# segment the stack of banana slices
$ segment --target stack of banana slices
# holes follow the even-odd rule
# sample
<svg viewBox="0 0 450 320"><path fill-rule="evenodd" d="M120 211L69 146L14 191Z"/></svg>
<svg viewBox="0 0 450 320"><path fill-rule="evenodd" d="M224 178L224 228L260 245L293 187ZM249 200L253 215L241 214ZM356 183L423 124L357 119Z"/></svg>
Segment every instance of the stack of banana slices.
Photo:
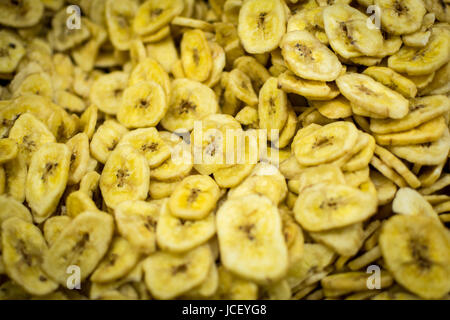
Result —
<svg viewBox="0 0 450 320"><path fill-rule="evenodd" d="M450 1L444 0L114 0L21 0L0 2L0 299L396 299L450 299L450 97Z"/></svg>

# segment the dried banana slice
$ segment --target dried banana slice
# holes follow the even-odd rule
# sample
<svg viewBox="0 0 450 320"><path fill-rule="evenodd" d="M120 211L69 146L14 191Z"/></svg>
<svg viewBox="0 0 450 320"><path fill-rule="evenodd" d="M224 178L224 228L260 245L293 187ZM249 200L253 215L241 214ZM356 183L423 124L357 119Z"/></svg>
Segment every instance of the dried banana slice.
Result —
<svg viewBox="0 0 450 320"><path fill-rule="evenodd" d="M71 193L67 196L66 201L66 212L67 216L73 218L77 216L85 211L93 211L91 212L99 211L95 203L91 197L85 192L80 190Z"/></svg>
<svg viewBox="0 0 450 320"><path fill-rule="evenodd" d="M212 296L217 291L219 284L219 276L218 269L215 263L212 263L206 279L198 286L189 291L186 295L191 298L207 298Z"/></svg>
<svg viewBox="0 0 450 320"><path fill-rule="evenodd" d="M418 188L421 184L419 180L408 168L405 164L386 149L376 145L374 152L383 162L387 164L391 167L403 177L408 184L413 188Z"/></svg>
<svg viewBox="0 0 450 320"><path fill-rule="evenodd" d="M14 71L25 54L26 52L24 45L21 39L15 34L7 30L0 30L0 46L2 54L0 58L0 73L9 73ZM1 16L0 19L1 22Z"/></svg>
<svg viewBox="0 0 450 320"><path fill-rule="evenodd" d="M321 282L322 287L326 290L336 291L341 292L344 294L348 292L361 291L367 290L367 283L370 277L370 273L360 272L347 272L343 273L330 275L322 279ZM381 288L385 288L391 286L394 281L393 277L387 272L383 270L380 274L380 284Z"/></svg>
<svg viewBox="0 0 450 320"><path fill-rule="evenodd" d="M13 91L13 97L17 97L21 95L34 94L50 98L52 98L54 93L50 76L44 72L42 73L34 73L27 76L19 83L17 85Z"/></svg>
<svg viewBox="0 0 450 320"><path fill-rule="evenodd" d="M318 243L304 243L304 252L301 260L297 263L290 266L287 277L288 282L291 288L296 288L300 286L304 281L309 279L316 274L324 271L335 259L336 255L334 251L326 246Z"/></svg>
<svg viewBox="0 0 450 320"><path fill-rule="evenodd" d="M249 106L256 106L258 103L258 98L252 87L251 79L243 72L239 69L233 69L228 75L228 85L231 90L237 98L245 103Z"/></svg>
<svg viewBox="0 0 450 320"><path fill-rule="evenodd" d="M99 110L105 113L113 115L117 114L121 106L122 102L123 94L128 82L128 74L124 72L119 71L115 71L101 76L93 83L90 93L90 98L91 102L97 106Z"/></svg>
<svg viewBox="0 0 450 320"><path fill-rule="evenodd" d="M370 77L366 75L354 73L346 73L338 78L335 82L344 96L353 103L369 111L381 116L397 119L402 118L407 115L409 103L402 95L392 90L380 83L374 80Z"/></svg>
<svg viewBox="0 0 450 320"><path fill-rule="evenodd" d="M258 285L252 281L246 280L237 276L226 269L221 265L218 268L219 278L219 282L217 291L213 297L217 299L234 300L253 300L257 299L258 295Z"/></svg>
<svg viewBox="0 0 450 320"><path fill-rule="evenodd" d="M161 123L164 128L171 131L182 130L186 130L191 131L194 127L194 122L206 116L217 113L219 109L218 102L216 97L214 91L205 85L193 80L187 79L177 79L172 82L172 88L169 103L169 108Z"/></svg>
<svg viewBox="0 0 450 320"><path fill-rule="evenodd" d="M67 91L61 90L57 90L53 93L54 99L56 103L66 109L67 111L75 113L83 112L86 108L85 102L80 98L78 96ZM50 95L46 95L51 98L52 96ZM42 92L39 94L44 95Z"/></svg>
<svg viewBox="0 0 450 320"><path fill-rule="evenodd" d="M327 125L307 135L302 134L299 130L293 142L293 151L298 162L302 165L306 166L317 165L332 161L349 152L354 146L358 137L358 132L355 126L349 122L339 121Z"/></svg>
<svg viewBox="0 0 450 320"><path fill-rule="evenodd" d="M226 55L224 49L220 45L213 41L208 41L209 46L211 50L212 59L213 63L211 72L207 80L202 83L212 88L218 84L221 79L222 72L226 64Z"/></svg>
<svg viewBox="0 0 450 320"><path fill-rule="evenodd" d="M325 184L321 183L304 190L299 196L296 202L294 209L296 220L306 229L312 231L322 231L346 226L365 220L376 212L377 204L377 198L373 195L345 185L335 184Z"/></svg>
<svg viewBox="0 0 450 320"><path fill-rule="evenodd" d="M55 290L59 285L47 277L42 268L42 260L48 249L43 236L40 230L30 222L27 222L17 217L12 217L2 223L2 256L6 271L9 276L29 293L37 295L45 295Z"/></svg>
<svg viewBox="0 0 450 320"><path fill-rule="evenodd" d="M388 66L398 72L414 76L426 75L432 73L440 68L447 63L450 52L450 31L442 28L432 28L432 34L428 43L425 47L422 48L406 47L406 45L388 59Z"/></svg>
<svg viewBox="0 0 450 320"><path fill-rule="evenodd" d="M147 160L149 166L152 168L158 167L160 165L169 158L171 154L171 150L169 145L162 139L159 133L156 128L141 128L129 132L124 135L120 140L117 146L130 145L143 154Z"/></svg>
<svg viewBox="0 0 450 320"><path fill-rule="evenodd" d="M297 116L293 108L289 106L288 111L288 118L283 129L281 131L279 135L279 139L274 141L274 145L279 149L283 148L289 145L289 144L296 133L298 125L298 121Z"/></svg>
<svg viewBox="0 0 450 320"><path fill-rule="evenodd" d="M150 184L149 189L149 194L152 199L157 200L166 198L170 196L179 182L178 180L172 181L158 181L154 179L153 179Z"/></svg>
<svg viewBox="0 0 450 320"><path fill-rule="evenodd" d="M162 139L171 145L171 157L170 157L158 167L151 170L151 177L157 180L167 182L173 182L182 178L183 178L189 174L193 167L193 162L192 155L190 151L190 146L183 140L177 135L166 132L160 132Z"/></svg>
<svg viewBox="0 0 450 320"><path fill-rule="evenodd" d="M399 35L412 33L420 29L424 15L426 14L426 10L422 1L420 0L406 0L402 1L392 0L374 0L374 4L380 8L380 13L381 23L384 30L391 34Z"/></svg>
<svg viewBox="0 0 450 320"><path fill-rule="evenodd" d="M328 44L328 39L326 35L324 30L323 15L323 11L324 7L314 7L316 8L304 9L296 12L288 21L287 28L287 32L299 30L305 30L309 32L315 36L321 42L326 45Z"/></svg>
<svg viewBox="0 0 450 320"><path fill-rule="evenodd" d="M450 240L447 231L438 223L431 218L419 215L406 216L404 215L398 215L391 218L383 225L380 236L379 242L382 254L387 267L393 274L396 281L407 289L425 299L438 299L445 295L450 289L450 262ZM393 247L393 243L398 244Z"/></svg>
<svg viewBox="0 0 450 320"><path fill-rule="evenodd" d="M253 57L249 56L243 56L236 59L233 64L235 68L239 69L247 75L250 79L252 83L253 88L257 93L260 89L270 76L270 75L266 68Z"/></svg>
<svg viewBox="0 0 450 320"><path fill-rule="evenodd" d="M248 177L239 185L228 192L228 199L239 199L243 196L254 194L257 194L268 198L276 205L280 204L285 198L288 192L286 182L284 177L274 165L263 162L259 162L255 167L249 177Z"/></svg>
<svg viewBox="0 0 450 320"><path fill-rule="evenodd" d="M417 87L412 81L405 77L386 67L380 67L376 66L367 68L363 73L371 77L389 88L402 94L406 98L414 98L417 93Z"/></svg>
<svg viewBox="0 0 450 320"><path fill-rule="evenodd" d="M395 145L393 146L401 145L422 144L436 141L443 135L446 128L446 122L443 116L439 116L414 128L410 130L396 133L384 134L375 134L374 136L377 142L382 145Z"/></svg>
<svg viewBox="0 0 450 320"><path fill-rule="evenodd" d="M344 97L344 96L340 95L330 100L322 101L313 100L309 101L310 105L315 108L316 108L319 113L326 117L330 119L343 119L352 116L352 109L349 101Z"/></svg>
<svg viewBox="0 0 450 320"><path fill-rule="evenodd" d="M296 192L298 194L302 193L306 189L315 185L319 183L330 183L345 184L346 180L342 172L338 166L329 164L325 164L314 167L311 167L306 169L300 174L298 186ZM291 183L294 180L290 180Z"/></svg>
<svg viewBox="0 0 450 320"><path fill-rule="evenodd" d="M258 110L254 108L249 106L246 106L240 110L236 115L235 118L245 129L245 125L249 128L258 128L259 121L258 114Z"/></svg>
<svg viewBox="0 0 450 320"><path fill-rule="evenodd" d="M366 167L370 162L374 153L375 147L375 139L370 135L366 133L359 132L358 139L354 151L359 149L360 150L355 152L342 167L343 170L350 171L354 171L362 169ZM364 146L360 149L359 148L360 146Z"/></svg>
<svg viewBox="0 0 450 320"><path fill-rule="evenodd" d="M71 218L70 217L61 215L62 216L55 216L51 217L45 221L43 228L43 231L44 237L49 246L53 245L54 242L55 244L55 240L59 235L69 224L71 220Z"/></svg>
<svg viewBox="0 0 450 320"><path fill-rule="evenodd" d="M91 71L94 67L96 58L97 58L101 45L106 41L107 37L107 33L104 27L86 19L81 22L85 23L92 37L84 44L72 49L71 54L77 65L85 71Z"/></svg>
<svg viewBox="0 0 450 320"><path fill-rule="evenodd" d="M444 22L450 23L450 10L448 2L444 0L445 1L435 0L425 0L423 1L425 6L428 11L434 13L439 21Z"/></svg>
<svg viewBox="0 0 450 320"><path fill-rule="evenodd" d="M42 1L26 0L22 0L20 1L5 1L0 4L0 24L11 27L17 28L30 27L37 24L43 16L44 11L44 7Z"/></svg>
<svg viewBox="0 0 450 320"><path fill-rule="evenodd" d="M101 192L106 205L111 208L115 208L120 202L127 200L143 200L147 198L150 180L150 170L147 161L143 155L132 147L128 145L124 145L115 149L109 157L103 169L99 183Z"/></svg>
<svg viewBox="0 0 450 320"><path fill-rule="evenodd" d="M92 282L98 282L102 283L114 281L124 276L131 271L138 262L139 254L126 239L117 236L113 241L109 250L90 278Z"/></svg>
<svg viewBox="0 0 450 320"><path fill-rule="evenodd" d="M442 173L445 163L445 161L440 164L433 166L429 166L425 167L423 171L420 174L418 178L419 178L422 187L429 187L435 183L438 180Z"/></svg>
<svg viewBox="0 0 450 320"><path fill-rule="evenodd" d="M424 123L447 113L450 109L450 98L440 95L430 96L417 98L410 101L409 113L403 119L371 119L370 130L375 133L380 134L392 133L410 130Z"/></svg>
<svg viewBox="0 0 450 320"><path fill-rule="evenodd" d="M203 245L185 253L177 254L160 251L148 257L143 263L143 267L145 274L145 282L149 290L154 297L158 299L171 299L183 294L203 283L208 275L210 269L213 262L211 251L208 245Z"/></svg>
<svg viewBox="0 0 450 320"><path fill-rule="evenodd" d="M151 127L156 126L166 113L168 106L166 99L166 95L162 87L158 83L151 81L145 81L126 88L123 93L121 105L117 112L117 120L128 128Z"/></svg>
<svg viewBox="0 0 450 320"><path fill-rule="evenodd" d="M420 193L425 195L429 195L444 188L450 184L450 174L444 173L432 186L425 188L420 189L419 191Z"/></svg>
<svg viewBox="0 0 450 320"><path fill-rule="evenodd" d="M419 92L420 95L433 94L447 94L450 90L450 63L448 63L436 71L434 76L431 81L426 87L422 88Z"/></svg>
<svg viewBox="0 0 450 320"><path fill-rule="evenodd" d="M129 50L131 41L133 38L133 24L136 12L138 9L138 1L132 0L133 1L125 0L107 0L105 6L105 18L108 30L109 38L114 47L120 50Z"/></svg>
<svg viewBox="0 0 450 320"><path fill-rule="evenodd" d="M439 222L438 216L431 205L423 197L420 193L413 189L409 188L400 188L397 192L395 197L392 203L392 209L395 213L405 215L421 215L429 217Z"/></svg>
<svg viewBox="0 0 450 320"><path fill-rule="evenodd" d="M354 255L358 252L360 248L363 243L364 237L364 232L363 228L362 223L356 223L349 226L329 230L325 231L313 232L308 232L312 239L327 246L332 249L337 253L343 256L349 257Z"/></svg>
<svg viewBox="0 0 450 320"><path fill-rule="evenodd" d="M179 15L183 10L186 3L182 0L167 0L163 1L149 0L141 4L136 12L136 16L133 21L133 31L138 34L141 35L154 33L164 27L171 22L173 18Z"/></svg>
<svg viewBox="0 0 450 320"><path fill-rule="evenodd" d="M393 200L397 190L397 188L395 184L381 174L375 171L370 171L370 178L375 186L377 192L378 204L381 205L387 204Z"/></svg>
<svg viewBox="0 0 450 320"><path fill-rule="evenodd" d="M75 184L79 183L87 171L88 165L90 158L89 144L89 140L88 136L84 133L80 133L68 140L66 144L71 152L70 165L69 176L68 180L68 184Z"/></svg>
<svg viewBox="0 0 450 320"><path fill-rule="evenodd" d="M395 183L397 186L402 187L406 187L407 184L406 181L389 166L374 155L370 162L370 164L380 172L384 176Z"/></svg>
<svg viewBox="0 0 450 320"><path fill-rule="evenodd" d="M211 50L205 36L204 32L200 30L189 30L183 34L180 46L181 54L181 61L186 77L201 82L206 81L210 76L213 65Z"/></svg>
<svg viewBox="0 0 450 320"><path fill-rule="evenodd" d="M364 14L356 9L346 4L335 4L325 8L323 11L324 28L331 46L336 53L346 59L363 56L364 54L361 50L368 53L366 55L375 55L383 49L383 38L379 29L372 25L372 28L369 28L368 17Z"/></svg>
<svg viewBox="0 0 450 320"><path fill-rule="evenodd" d="M111 152L114 150L121 139L129 131L115 120L106 120L102 125L98 127L92 138L90 146L90 150L93 157L98 161L105 164Z"/></svg>
<svg viewBox="0 0 450 320"><path fill-rule="evenodd" d="M156 228L160 213L160 208L155 204L143 201L124 201L117 206L114 212L115 219L119 233L126 239L127 239L134 249L141 253L148 254L153 253L156 249Z"/></svg>
<svg viewBox="0 0 450 320"><path fill-rule="evenodd" d="M61 285L66 286L68 277L67 268L71 265L77 265L80 269L80 280L82 281L90 275L107 251L112 238L114 227L114 222L111 216L102 212L94 212L86 211L74 218L59 235L44 257L43 268L45 272Z"/></svg>
<svg viewBox="0 0 450 320"><path fill-rule="evenodd" d="M4 195L0 195L0 225L5 221L10 218L15 217L19 218L27 222L32 222L32 218L28 208L18 201L10 197Z"/></svg>
<svg viewBox="0 0 450 320"><path fill-rule="evenodd" d="M286 122L288 117L287 96L285 92L278 87L278 79L271 77L264 84L259 93L258 116L259 114L259 128L267 130L268 139L271 140L275 138L275 133L283 128Z"/></svg>
<svg viewBox="0 0 450 320"><path fill-rule="evenodd" d="M174 216L170 209L167 201L161 206L161 212L156 229L156 237L158 246L168 251L175 252L184 252L192 249L206 242L213 237L216 231L214 212L202 219L194 220L186 220Z"/></svg>
<svg viewBox="0 0 450 320"><path fill-rule="evenodd" d="M19 148L17 142L14 140L10 138L3 138L1 139L0 140L0 164L3 164L14 159L18 156L19 152Z"/></svg>
<svg viewBox="0 0 450 320"><path fill-rule="evenodd" d="M40 223L47 219L55 210L67 184L69 174L71 153L69 149L66 145L57 143L49 143L40 147L32 156L27 177L25 192L27 202L33 212L33 218L35 222Z"/></svg>
<svg viewBox="0 0 450 320"><path fill-rule="evenodd" d="M263 2L256 0L250 0L244 2L239 12L238 34L243 46L248 53L257 54L271 51L277 47L286 30L286 16L282 1L278 0L263 0Z"/></svg>
<svg viewBox="0 0 450 320"><path fill-rule="evenodd" d="M5 188L4 193L7 195L20 202L23 202L25 199L25 189L28 169L25 161L22 157L18 157L12 161L8 162L3 165L5 173Z"/></svg>
<svg viewBox="0 0 450 320"><path fill-rule="evenodd" d="M390 146L389 149L392 153L399 157L404 159L412 163L423 165L438 165L444 162L449 152L450 148L450 135L448 129L444 129L444 133L441 138L434 142L420 144L416 144L399 146Z"/></svg>
<svg viewBox="0 0 450 320"><path fill-rule="evenodd" d="M210 176L195 175L191 175L182 180L176 187L170 197L169 203L168 204L171 212L176 218L191 220L199 220L205 218L214 208L220 195L220 191L215 181Z"/></svg>
<svg viewBox="0 0 450 320"><path fill-rule="evenodd" d="M33 155L41 146L55 141L55 137L49 130L45 124L29 113L25 113L18 118L15 122L9 133L9 138L16 142L18 146L19 157L21 157L29 164Z"/></svg>
<svg viewBox="0 0 450 320"><path fill-rule="evenodd" d="M280 279L286 274L288 266L288 253L282 232L282 223L276 207L268 198L257 195L250 195L224 202L217 212L217 220L218 236L222 262L227 269L239 275L260 283L272 282Z"/></svg>
<svg viewBox="0 0 450 320"><path fill-rule="evenodd" d="M293 93L303 96L308 99L313 100L329 100L334 98L339 95L339 91L335 84L331 82L328 83L323 81L307 80L300 78L295 75L290 71L286 71L278 76L278 82L282 89L286 92Z"/></svg>
<svg viewBox="0 0 450 320"><path fill-rule="evenodd" d="M327 81L335 81L341 73L342 66L338 58L334 53L307 31L292 31L285 34L282 39L280 45L283 57L289 69L299 77L310 80Z"/></svg>
<svg viewBox="0 0 450 320"><path fill-rule="evenodd" d="M80 27L78 28L67 28L67 23L69 16L65 8L55 14L52 19L52 30L48 34L49 41L54 49L58 51L64 51L72 48L86 40L91 36L89 29L85 22L85 17L81 18Z"/></svg>

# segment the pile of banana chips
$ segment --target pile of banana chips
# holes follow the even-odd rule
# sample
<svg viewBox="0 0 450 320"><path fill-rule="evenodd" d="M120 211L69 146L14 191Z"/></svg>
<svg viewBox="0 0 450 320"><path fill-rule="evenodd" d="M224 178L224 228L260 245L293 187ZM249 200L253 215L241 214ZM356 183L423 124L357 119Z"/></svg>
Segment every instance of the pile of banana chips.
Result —
<svg viewBox="0 0 450 320"><path fill-rule="evenodd" d="M0 4L0 299L309 299L450 299L450 132L450 0L72 0L6 0Z"/></svg>

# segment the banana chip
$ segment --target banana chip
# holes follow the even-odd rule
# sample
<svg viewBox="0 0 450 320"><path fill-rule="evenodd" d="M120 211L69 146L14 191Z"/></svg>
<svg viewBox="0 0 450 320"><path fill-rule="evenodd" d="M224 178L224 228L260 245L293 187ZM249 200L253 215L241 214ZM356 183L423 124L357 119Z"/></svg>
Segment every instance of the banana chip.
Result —
<svg viewBox="0 0 450 320"><path fill-rule="evenodd" d="M44 272L42 266L43 257L47 254L48 249L43 236L40 230L30 222L27 222L17 217L12 217L2 223L2 256L6 271L9 276L29 293L37 295L44 295L56 290L58 284L51 280Z"/></svg>
<svg viewBox="0 0 450 320"><path fill-rule="evenodd" d="M204 245L182 254L169 253L162 251L155 253L144 260L143 267L145 274L145 282L149 290L154 297L158 299L167 299L174 298L189 291L202 283L206 278L212 263L212 255L209 247Z"/></svg>
<svg viewBox="0 0 450 320"><path fill-rule="evenodd" d="M288 251L282 233L281 221L276 208L268 198L256 195L249 195L240 198L226 201L219 209L217 213L217 228L222 262L226 268L244 277L257 282L266 283L278 280L286 274L288 265Z"/></svg>
<svg viewBox="0 0 450 320"><path fill-rule="evenodd" d="M385 223L382 229L379 242L381 250L387 266L397 281L409 290L425 299L437 299L442 297L450 290L449 263L449 237L447 231L433 219L419 215L407 216L403 215L399 215L391 218ZM394 242L399 245L394 246L390 245Z"/></svg>
<svg viewBox="0 0 450 320"><path fill-rule="evenodd" d="M253 54L268 52L276 48L279 44L286 30L286 17L282 1L278 0L265 0L262 2L258 0L253 0L244 2L239 12L238 34L246 51Z"/></svg>

